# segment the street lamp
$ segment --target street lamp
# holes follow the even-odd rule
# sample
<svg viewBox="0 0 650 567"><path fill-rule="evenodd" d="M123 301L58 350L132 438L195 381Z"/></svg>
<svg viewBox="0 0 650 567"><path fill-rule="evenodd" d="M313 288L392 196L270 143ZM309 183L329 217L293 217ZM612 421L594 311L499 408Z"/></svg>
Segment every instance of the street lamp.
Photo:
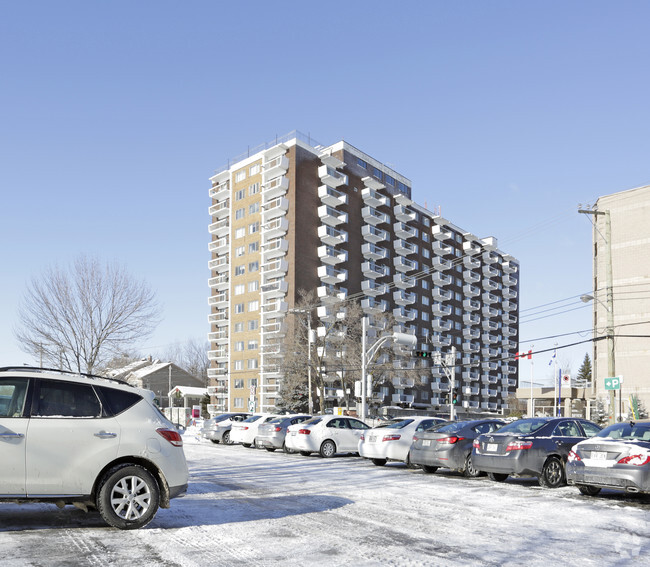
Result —
<svg viewBox="0 0 650 567"><path fill-rule="evenodd" d="M313 413L312 387L311 380L311 346L312 342L311 319L311 309L306 309L294 308L289 310L290 313L299 314L307 314L308 336L308 412L311 416ZM323 411L322 407L320 411Z"/></svg>
<svg viewBox="0 0 650 567"><path fill-rule="evenodd" d="M368 321L367 317L362 317L362 359L361 380L362 384L361 407L361 419L364 420L367 416L367 399L368 393L366 373L368 366L381 347L385 345L388 341L393 341L397 344L408 346L412 348L416 345L417 341L416 336L403 333L392 332L394 333L381 337L371 346L367 349L367 329Z"/></svg>

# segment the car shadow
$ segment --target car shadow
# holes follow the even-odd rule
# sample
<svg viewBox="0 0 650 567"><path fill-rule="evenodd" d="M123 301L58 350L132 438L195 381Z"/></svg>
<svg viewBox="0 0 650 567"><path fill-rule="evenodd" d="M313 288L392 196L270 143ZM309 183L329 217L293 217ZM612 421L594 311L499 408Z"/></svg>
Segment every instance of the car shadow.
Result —
<svg viewBox="0 0 650 567"><path fill-rule="evenodd" d="M353 500L322 494L306 495L302 494L272 497L246 498L215 498L213 492L211 497L204 497L200 494L173 500L170 509L159 509L153 521L143 529L168 529L206 525L218 525L255 520L274 519L298 515L329 511L351 504ZM24 505L8 503L0 505L0 532L67 529L112 529L103 520L96 510L83 511L70 505L60 509L53 504L28 504Z"/></svg>

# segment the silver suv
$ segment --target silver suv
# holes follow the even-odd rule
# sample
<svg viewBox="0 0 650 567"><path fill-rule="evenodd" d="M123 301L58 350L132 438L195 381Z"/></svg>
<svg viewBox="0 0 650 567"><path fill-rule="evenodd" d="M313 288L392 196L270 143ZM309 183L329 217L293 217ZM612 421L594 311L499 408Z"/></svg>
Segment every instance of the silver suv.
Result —
<svg viewBox="0 0 650 567"><path fill-rule="evenodd" d="M180 434L153 403L154 392L133 387L126 382L94 376L28 367L0 367L0 454L2 458L0 469L0 500L26 502L52 502L58 505L73 504L84 509L95 507L107 523L122 530L140 528L151 521L159 507L169 508L171 498L183 496L187 490L188 472Z"/></svg>

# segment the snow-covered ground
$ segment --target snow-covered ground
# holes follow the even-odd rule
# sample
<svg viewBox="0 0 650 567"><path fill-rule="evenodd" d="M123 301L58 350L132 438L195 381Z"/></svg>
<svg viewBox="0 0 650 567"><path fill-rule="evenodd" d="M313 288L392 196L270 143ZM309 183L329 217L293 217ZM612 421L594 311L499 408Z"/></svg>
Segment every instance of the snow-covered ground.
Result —
<svg viewBox="0 0 650 567"><path fill-rule="evenodd" d="M432 475L394 463L381 468L353 455L326 459L220 445L198 440L191 430L183 437L191 474L189 495L173 501L170 510L160 510L152 523L143 530L124 532L107 527L96 512L85 513L70 507L60 510L50 505L0 504L0 566L88 565L189 566L299 565L410 566L539 565L650 565L650 498L607 492L596 498L581 496L575 488L541 489L534 480L509 480L503 485L485 479L467 480L454 473Z"/></svg>

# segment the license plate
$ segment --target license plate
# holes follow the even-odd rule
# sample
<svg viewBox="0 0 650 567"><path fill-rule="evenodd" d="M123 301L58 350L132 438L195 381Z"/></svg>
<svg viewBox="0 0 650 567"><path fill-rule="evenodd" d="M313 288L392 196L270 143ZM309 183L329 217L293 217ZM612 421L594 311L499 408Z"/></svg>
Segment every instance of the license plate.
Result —
<svg viewBox="0 0 650 567"><path fill-rule="evenodd" d="M422 446L430 446L431 444L431 440L423 440L422 442Z"/></svg>
<svg viewBox="0 0 650 567"><path fill-rule="evenodd" d="M607 452L593 451L592 450L590 458L593 460L607 460Z"/></svg>
<svg viewBox="0 0 650 567"><path fill-rule="evenodd" d="M498 450L498 445L496 444L488 443L486 446L486 451L491 452L497 452Z"/></svg>
<svg viewBox="0 0 650 567"><path fill-rule="evenodd" d="M377 438L376 436L369 436L368 440L371 444L372 443L376 442Z"/></svg>
<svg viewBox="0 0 650 567"><path fill-rule="evenodd" d="M292 431L291 434L291 436L295 436L297 433L294 431Z"/></svg>

